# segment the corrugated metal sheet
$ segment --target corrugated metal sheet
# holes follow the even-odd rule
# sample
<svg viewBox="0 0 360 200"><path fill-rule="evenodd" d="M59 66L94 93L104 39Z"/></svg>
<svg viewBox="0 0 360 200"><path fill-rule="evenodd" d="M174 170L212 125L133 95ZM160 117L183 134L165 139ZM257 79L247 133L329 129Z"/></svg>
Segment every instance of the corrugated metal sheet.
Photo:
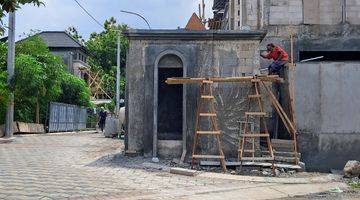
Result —
<svg viewBox="0 0 360 200"><path fill-rule="evenodd" d="M60 103L52 102L50 103L49 128L48 132L58 132L71 131L82 130L86 129L87 113L87 112L86 108L73 105Z"/></svg>

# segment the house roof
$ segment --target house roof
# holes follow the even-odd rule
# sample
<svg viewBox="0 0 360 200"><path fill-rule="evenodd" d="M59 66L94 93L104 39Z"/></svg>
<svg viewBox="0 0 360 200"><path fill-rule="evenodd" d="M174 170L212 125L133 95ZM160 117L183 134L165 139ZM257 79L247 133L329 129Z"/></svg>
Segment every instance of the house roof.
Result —
<svg viewBox="0 0 360 200"><path fill-rule="evenodd" d="M201 21L201 19L195 14L197 13L193 13L187 24L185 28L187 30L206 30L205 26L204 25Z"/></svg>
<svg viewBox="0 0 360 200"><path fill-rule="evenodd" d="M60 47L79 48L84 47L84 46L71 36L71 35L64 31L43 31L38 34L44 41L47 45L49 47Z"/></svg>
<svg viewBox="0 0 360 200"><path fill-rule="evenodd" d="M87 53L89 53L88 49L78 41L65 31L43 31L35 35L37 35L40 36L44 41L46 45L50 48L79 48L83 50ZM18 42L28 39L26 38L19 41Z"/></svg>

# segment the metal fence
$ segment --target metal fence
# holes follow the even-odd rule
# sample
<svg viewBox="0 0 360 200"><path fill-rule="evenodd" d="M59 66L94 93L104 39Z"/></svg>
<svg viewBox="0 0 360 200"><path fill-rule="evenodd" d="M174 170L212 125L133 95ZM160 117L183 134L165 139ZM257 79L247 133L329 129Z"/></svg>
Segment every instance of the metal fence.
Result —
<svg viewBox="0 0 360 200"><path fill-rule="evenodd" d="M48 132L58 132L71 131L82 130L86 129L87 115L87 109L83 107L80 107L75 105L65 104L61 103L51 102L49 112L50 110L49 117L49 125Z"/></svg>

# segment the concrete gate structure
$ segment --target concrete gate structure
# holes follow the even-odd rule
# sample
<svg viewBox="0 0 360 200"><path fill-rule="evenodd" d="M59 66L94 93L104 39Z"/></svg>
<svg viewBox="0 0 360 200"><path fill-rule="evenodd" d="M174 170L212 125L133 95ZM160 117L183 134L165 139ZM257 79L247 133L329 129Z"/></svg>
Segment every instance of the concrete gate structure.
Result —
<svg viewBox="0 0 360 200"><path fill-rule="evenodd" d="M126 73L126 116L127 122L126 127L127 131L126 150L143 154L147 156L154 156L178 158L183 154L190 151L193 138L199 86L195 85L166 85L164 82L166 78L182 76L187 77L211 77L220 76L224 77L245 76L251 75L254 69L260 68L259 45L266 33L262 31L196 31L174 30L130 30L124 33L130 39L130 48L128 53ZM244 114L245 98L249 87L245 84L228 83L215 85L215 94L217 101L217 111L220 129L223 133L222 138L223 145L226 156L237 157L239 127L238 122ZM212 141L208 141L208 144L201 150L214 151Z"/></svg>

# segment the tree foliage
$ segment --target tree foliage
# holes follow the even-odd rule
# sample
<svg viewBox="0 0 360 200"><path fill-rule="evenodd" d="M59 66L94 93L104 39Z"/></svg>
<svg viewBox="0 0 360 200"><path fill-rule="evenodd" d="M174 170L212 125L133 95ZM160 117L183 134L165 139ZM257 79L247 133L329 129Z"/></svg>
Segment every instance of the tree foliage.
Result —
<svg viewBox="0 0 360 200"><path fill-rule="evenodd" d="M0 43L0 124L3 124L4 122L5 117L6 113L6 108L8 100L9 94L9 90L7 82L6 63L7 52L7 48L5 44L4 43Z"/></svg>
<svg viewBox="0 0 360 200"><path fill-rule="evenodd" d="M6 115L6 108L8 100L9 92L8 94L7 76L6 72L0 70L0 120L0 124L3 124L4 122L5 117L1 117Z"/></svg>
<svg viewBox="0 0 360 200"><path fill-rule="evenodd" d="M112 17L104 22L104 28L105 30L99 33L95 33L95 32L91 34L89 40L85 43L87 48L95 55L89 61L92 66L102 68L107 74L111 69L112 67L117 65L117 42L118 34L122 31L129 28L126 24L118 25L115 18ZM129 46L127 38L121 36L121 66L125 66L126 56L126 52Z"/></svg>
<svg viewBox="0 0 360 200"><path fill-rule="evenodd" d="M95 32L91 34L89 40L83 43L89 51L93 54L88 60L88 62L91 67L91 71L96 74L99 73L103 80L103 88L106 93L110 94L115 95L116 91L116 77L117 55L117 46L118 34L125 30L129 28L126 24L119 25L113 16L104 22L104 30L99 33ZM126 63L126 54L129 44L127 38L122 36L120 41L121 45L121 78L120 85L121 91L125 91L125 72L124 68ZM83 41L82 36L80 35L75 27L70 27L66 30L77 40Z"/></svg>
<svg viewBox="0 0 360 200"><path fill-rule="evenodd" d="M15 97L14 102L15 120L27 122L34 122L36 111L36 106L39 102L40 110L40 118L41 122L44 122L46 115L49 102L53 101L57 101L84 106L89 105L89 94L85 81L70 74L65 70L65 66L61 58L52 54L40 36L35 35L17 43L16 45L15 74L10 88L13 92ZM0 63L6 63L4 53L1 48L3 44L0 44ZM4 105L0 104L0 111L4 109ZM0 88L2 82L3 82L0 75ZM5 73L4 68L0 72ZM75 99L71 97L76 96ZM3 113L0 113L3 117Z"/></svg>
<svg viewBox="0 0 360 200"><path fill-rule="evenodd" d="M71 26L65 31L69 34L75 39L79 42L84 45L85 41L82 36L78 33L77 29L73 26Z"/></svg>
<svg viewBox="0 0 360 200"><path fill-rule="evenodd" d="M45 84L46 76L42 63L38 62L35 58L29 55L21 54L16 59L15 63L16 69L15 67L14 83L14 89L13 87L15 97L14 102L15 119L19 119L21 121L29 122L33 122L35 117L35 109L38 99L40 100L44 98L47 88Z"/></svg>
<svg viewBox="0 0 360 200"><path fill-rule="evenodd" d="M89 95L90 97L90 92L88 87L84 80L81 79L68 73L64 73L62 77L61 85L62 93L57 101L65 103L78 105L83 106L90 106Z"/></svg>

